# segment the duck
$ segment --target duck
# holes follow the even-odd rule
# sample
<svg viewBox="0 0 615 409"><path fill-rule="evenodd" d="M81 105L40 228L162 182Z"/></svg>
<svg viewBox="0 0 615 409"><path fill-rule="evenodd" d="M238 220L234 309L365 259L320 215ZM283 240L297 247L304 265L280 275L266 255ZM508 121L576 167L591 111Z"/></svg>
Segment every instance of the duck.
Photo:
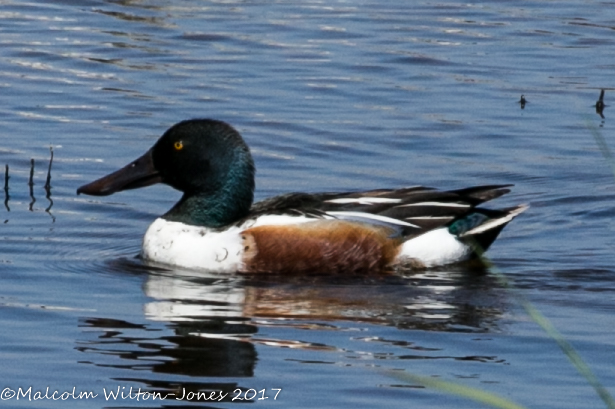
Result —
<svg viewBox="0 0 615 409"><path fill-rule="evenodd" d="M511 185L485 185L452 190L440 190L422 186L358 191L311 193L296 192L284 194L253 203L255 186L255 165L248 146L238 131L226 122L213 119L189 119L170 127L147 152L121 169L78 188L77 194L103 196L162 183L183 193L179 201L168 211L149 226L142 241L141 259L159 264L194 270L228 273L320 274L327 273L379 273L400 268L426 269L475 259L488 249L505 226L529 206L522 205L501 209L484 209L481 204L510 192Z"/></svg>

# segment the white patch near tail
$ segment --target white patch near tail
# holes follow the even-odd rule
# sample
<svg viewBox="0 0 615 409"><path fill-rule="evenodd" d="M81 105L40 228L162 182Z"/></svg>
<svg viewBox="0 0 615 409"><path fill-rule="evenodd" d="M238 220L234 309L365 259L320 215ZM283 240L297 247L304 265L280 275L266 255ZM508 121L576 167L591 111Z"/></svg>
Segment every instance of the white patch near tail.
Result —
<svg viewBox="0 0 615 409"><path fill-rule="evenodd" d="M403 243L396 259L396 263L418 262L426 267L430 267L449 264L468 259L472 252L471 247L461 242L453 235L449 232L447 227L435 229Z"/></svg>
<svg viewBox="0 0 615 409"><path fill-rule="evenodd" d="M448 227L443 227L428 232L413 239L409 240L402 244L400 251L396 259L398 263L418 262L426 267L431 267L449 264L466 260L474 253L472 247L464 243L455 236L449 232ZM490 220L464 233L460 237L479 234L505 224L529 208L527 205L520 205L501 218Z"/></svg>

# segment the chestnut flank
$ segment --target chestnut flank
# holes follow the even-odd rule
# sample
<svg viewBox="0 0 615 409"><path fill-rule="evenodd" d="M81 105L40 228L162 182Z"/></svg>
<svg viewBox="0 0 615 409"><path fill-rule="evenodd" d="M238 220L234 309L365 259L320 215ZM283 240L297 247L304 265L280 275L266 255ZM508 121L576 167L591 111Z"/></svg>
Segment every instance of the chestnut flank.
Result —
<svg viewBox="0 0 615 409"><path fill-rule="evenodd" d="M276 226L261 226L245 230L242 234L245 252L243 272L254 273L282 272L287 273L375 273L383 271L394 259L398 252L400 241L390 238L391 230L384 228L337 220L321 220L296 225Z"/></svg>

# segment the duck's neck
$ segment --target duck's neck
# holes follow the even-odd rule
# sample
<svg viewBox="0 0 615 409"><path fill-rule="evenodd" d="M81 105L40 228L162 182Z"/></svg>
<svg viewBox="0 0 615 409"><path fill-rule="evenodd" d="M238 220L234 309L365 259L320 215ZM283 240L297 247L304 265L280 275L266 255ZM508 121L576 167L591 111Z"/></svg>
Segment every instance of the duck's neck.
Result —
<svg viewBox="0 0 615 409"><path fill-rule="evenodd" d="M253 199L254 182L252 178L252 182L241 184L229 184L214 192L195 194L191 194L185 193L179 202L162 217L167 220L191 225L217 228L225 226L244 218L249 212Z"/></svg>

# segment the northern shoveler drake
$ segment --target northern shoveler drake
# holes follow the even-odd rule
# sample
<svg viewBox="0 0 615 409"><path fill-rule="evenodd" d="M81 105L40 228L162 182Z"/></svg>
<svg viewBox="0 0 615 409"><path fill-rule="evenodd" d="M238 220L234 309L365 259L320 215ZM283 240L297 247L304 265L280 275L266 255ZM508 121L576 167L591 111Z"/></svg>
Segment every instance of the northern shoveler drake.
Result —
<svg viewBox="0 0 615 409"><path fill-rule="evenodd" d="M76 193L101 196L162 182L182 192L183 196L167 213L153 222L143 238L142 258L160 263L188 268L227 272L268 273L378 272L398 266L421 268L439 266L466 260L487 249L507 223L526 209L524 205L498 210L479 208L480 204L509 192L508 185L477 186L458 190L441 191L425 187L412 187L340 193L288 193L253 204L255 166L248 147L239 133L226 122L208 119L194 119L181 122L171 127L144 155L117 171L79 188Z"/></svg>

